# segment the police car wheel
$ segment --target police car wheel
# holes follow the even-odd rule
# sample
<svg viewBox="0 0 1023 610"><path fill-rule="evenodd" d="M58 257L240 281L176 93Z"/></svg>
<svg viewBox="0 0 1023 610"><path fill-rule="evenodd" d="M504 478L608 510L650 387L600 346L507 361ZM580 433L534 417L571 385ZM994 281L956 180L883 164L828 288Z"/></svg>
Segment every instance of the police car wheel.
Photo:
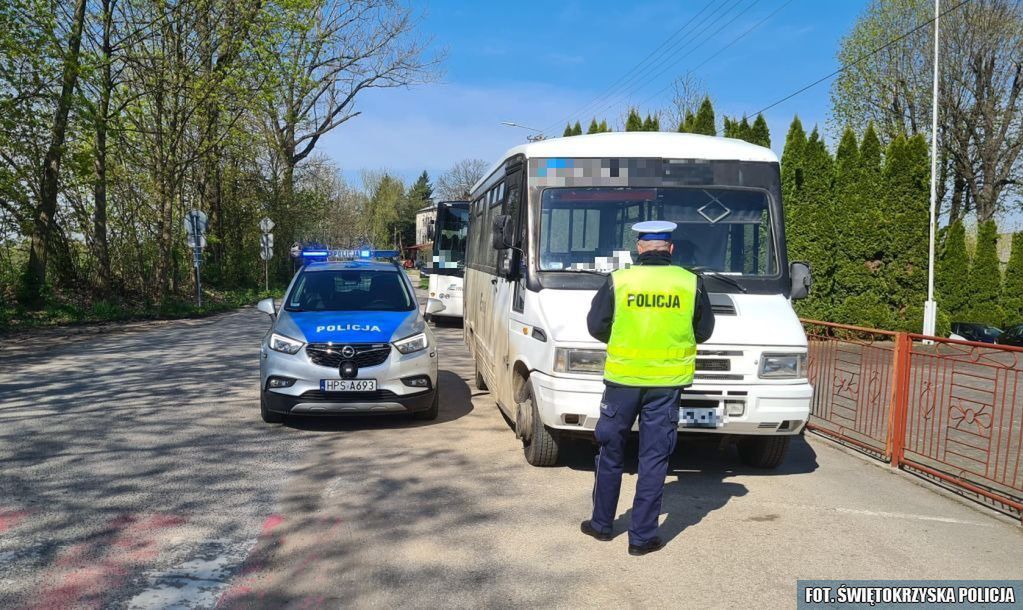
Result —
<svg viewBox="0 0 1023 610"><path fill-rule="evenodd" d="M559 439L555 432L545 426L541 420L531 387L523 404L529 404L532 411L530 436L528 440L523 440L525 458L530 465L541 467L552 466L557 463L559 450Z"/></svg>
<svg viewBox="0 0 1023 610"><path fill-rule="evenodd" d="M739 441L738 448L741 461L745 464L756 468L771 469L777 468L784 460L792 437L788 435L782 436L749 436Z"/></svg>
<svg viewBox="0 0 1023 610"><path fill-rule="evenodd" d="M439 396L440 394L439 389L434 393L434 397L430 407L427 410L414 412L412 417L418 420L434 420L438 417L439 411Z"/></svg>
<svg viewBox="0 0 1023 610"><path fill-rule="evenodd" d="M260 405L262 418L265 423L282 423L286 419L284 415L270 411L267 407L265 396L264 397L261 392Z"/></svg>

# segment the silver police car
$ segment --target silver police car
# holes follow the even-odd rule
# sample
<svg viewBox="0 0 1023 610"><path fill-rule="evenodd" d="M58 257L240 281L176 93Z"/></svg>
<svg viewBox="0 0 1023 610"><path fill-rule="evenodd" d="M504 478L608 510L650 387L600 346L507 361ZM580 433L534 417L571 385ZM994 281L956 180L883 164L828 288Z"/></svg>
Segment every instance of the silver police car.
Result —
<svg viewBox="0 0 1023 610"><path fill-rule="evenodd" d="M268 423L280 423L288 414L327 415L387 413L410 413L418 419L435 419L438 414L438 362L435 336L423 318L410 280L397 264L368 260L317 262L306 264L293 279L278 312L271 298L259 302L258 309L270 315L273 321L262 342L260 364L261 416Z"/></svg>

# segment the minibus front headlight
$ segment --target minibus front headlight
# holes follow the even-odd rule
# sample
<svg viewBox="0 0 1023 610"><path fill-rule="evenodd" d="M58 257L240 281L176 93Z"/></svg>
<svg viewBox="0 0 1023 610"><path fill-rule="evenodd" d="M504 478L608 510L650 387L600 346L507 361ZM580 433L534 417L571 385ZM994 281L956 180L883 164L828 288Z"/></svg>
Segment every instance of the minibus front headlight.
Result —
<svg viewBox="0 0 1023 610"><path fill-rule="evenodd" d="M604 350L579 349L571 348L557 348L555 352L555 371L572 373L603 374L606 355Z"/></svg>
<svg viewBox="0 0 1023 610"><path fill-rule="evenodd" d="M288 354L295 354L301 349L304 344L305 343L276 333L272 333L268 343L272 350Z"/></svg>
<svg viewBox="0 0 1023 610"><path fill-rule="evenodd" d="M759 372L759 377L769 379L793 379L806 377L806 353L764 353L762 357Z"/></svg>
<svg viewBox="0 0 1023 610"><path fill-rule="evenodd" d="M392 344L401 354L407 354L423 350L427 347L428 343L427 337L425 333L421 333L396 341Z"/></svg>

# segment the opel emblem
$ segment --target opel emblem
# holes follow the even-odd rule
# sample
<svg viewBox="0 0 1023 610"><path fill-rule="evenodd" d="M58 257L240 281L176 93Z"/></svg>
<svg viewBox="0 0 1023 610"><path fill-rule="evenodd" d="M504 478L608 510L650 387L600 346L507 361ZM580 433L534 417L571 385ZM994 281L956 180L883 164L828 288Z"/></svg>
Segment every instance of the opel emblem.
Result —
<svg viewBox="0 0 1023 610"><path fill-rule="evenodd" d="M355 348L349 345L346 345L341 348L341 355L345 358L351 358L355 356L356 352Z"/></svg>

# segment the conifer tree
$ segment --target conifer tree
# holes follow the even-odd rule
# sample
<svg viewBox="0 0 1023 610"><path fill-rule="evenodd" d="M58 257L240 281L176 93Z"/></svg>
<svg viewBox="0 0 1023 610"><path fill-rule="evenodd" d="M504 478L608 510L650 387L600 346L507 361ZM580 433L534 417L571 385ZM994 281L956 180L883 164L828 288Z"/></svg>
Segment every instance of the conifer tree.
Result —
<svg viewBox="0 0 1023 610"><path fill-rule="evenodd" d="M714 136L717 134L716 129L714 109L711 100L706 96L698 109L691 130L692 133Z"/></svg>
<svg viewBox="0 0 1023 610"><path fill-rule="evenodd" d="M752 126L750 133L750 142L768 148L771 146L770 132L767 124L762 114L758 114Z"/></svg>
<svg viewBox="0 0 1023 610"><path fill-rule="evenodd" d="M601 133L605 133L610 131L607 124L606 120L602 120L600 123L599 128L599 132Z"/></svg>
<svg viewBox="0 0 1023 610"><path fill-rule="evenodd" d="M695 121L695 117L691 111L687 110L685 116L684 120L678 125L677 131L681 133L693 133L693 126Z"/></svg>
<svg viewBox="0 0 1023 610"><path fill-rule="evenodd" d="M859 221L860 204L859 189L861 181L858 146L855 133L847 126L837 148L835 158L834 204L835 250L836 265L833 289L834 311L834 321L849 324L862 324L860 297L871 290L870 275L861 256L863 249L861 242L870 238Z"/></svg>
<svg viewBox="0 0 1023 610"><path fill-rule="evenodd" d="M746 116L744 115L741 120L736 129L738 138L751 143L751 127Z"/></svg>
<svg viewBox="0 0 1023 610"><path fill-rule="evenodd" d="M582 131L581 126L579 121L577 121L574 126L572 130L572 134L570 135L582 135Z"/></svg>
<svg viewBox="0 0 1023 610"><path fill-rule="evenodd" d="M793 260L804 260L810 263L815 275L815 286L810 298L800 302L800 314L826 320L832 318L833 283L835 262L834 257L834 228L832 216L833 208L833 161L825 143L815 127L807 141L802 156L803 180L802 188L794 206L786 205L795 234L788 238L790 252Z"/></svg>
<svg viewBox="0 0 1023 610"><path fill-rule="evenodd" d="M1012 249L1006 270L1002 290L1002 304L1004 311L1003 328L1023 323L1023 231L1015 233L1012 238Z"/></svg>
<svg viewBox="0 0 1023 610"><path fill-rule="evenodd" d="M567 124L562 137L568 137L574 135L572 126L569 122L569 124Z"/></svg>
<svg viewBox="0 0 1023 610"><path fill-rule="evenodd" d="M625 127L625 131L629 132L632 131L643 131L643 122L637 110L633 108L630 108Z"/></svg>
<svg viewBox="0 0 1023 610"><path fill-rule="evenodd" d="M997 225L993 219L979 224L976 250L969 276L969 291L968 322L998 325L1003 323L1005 314L998 302L1001 291L1001 276L997 252Z"/></svg>
<svg viewBox="0 0 1023 610"><path fill-rule="evenodd" d="M738 138L735 127L736 125L735 121L726 115L723 118L723 128L722 133L723 137L730 138Z"/></svg>
<svg viewBox="0 0 1023 610"><path fill-rule="evenodd" d="M885 255L884 275L888 298L896 318L893 330L920 331L923 320L923 305L927 291L929 199L929 148L921 134L907 138L899 136L892 141L885 154L883 183L884 219L882 235L887 237L887 249ZM993 298L997 298L998 283Z"/></svg>
<svg viewBox="0 0 1023 610"><path fill-rule="evenodd" d="M956 221L945 229L942 243L936 263L935 286L939 309L949 316L952 321L965 321L964 317L971 300L969 292L969 282L970 262L966 244L966 232L962 221Z"/></svg>
<svg viewBox="0 0 1023 610"><path fill-rule="evenodd" d="M788 131L781 161L781 173L783 200L786 209L793 205L799 206L799 195L801 194L803 177L802 164L803 153L806 145L806 134L797 115L795 116ZM792 231L799 231L798 227L791 226L789 221L790 215L786 213L786 232L789 239L791 239Z"/></svg>
<svg viewBox="0 0 1023 610"><path fill-rule="evenodd" d="M594 117L593 118L587 130L587 134L592 134L599 133L599 127Z"/></svg>

